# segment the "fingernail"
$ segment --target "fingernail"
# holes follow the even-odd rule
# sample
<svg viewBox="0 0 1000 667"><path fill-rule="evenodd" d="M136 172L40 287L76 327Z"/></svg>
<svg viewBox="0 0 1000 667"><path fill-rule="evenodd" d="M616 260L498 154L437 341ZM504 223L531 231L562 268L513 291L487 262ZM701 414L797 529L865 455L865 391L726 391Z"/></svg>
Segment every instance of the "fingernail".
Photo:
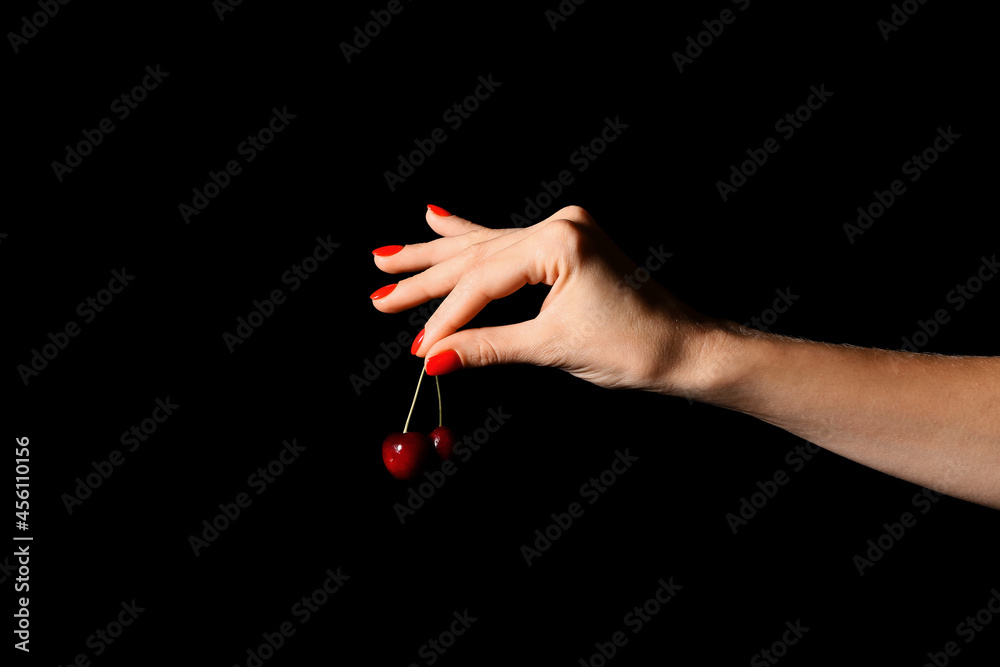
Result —
<svg viewBox="0 0 1000 667"><path fill-rule="evenodd" d="M378 256L388 256L393 255L397 253L403 249L403 245L388 245L376 249L372 251L372 254Z"/></svg>
<svg viewBox="0 0 1000 667"><path fill-rule="evenodd" d="M412 344L411 349L411 354L415 355L420 346L424 337L425 330L422 328L415 338Z"/></svg>
<svg viewBox="0 0 1000 667"><path fill-rule="evenodd" d="M454 215L442 208L438 206L434 205L427 205L427 208L435 214L439 216L447 217Z"/></svg>
<svg viewBox="0 0 1000 667"><path fill-rule="evenodd" d="M384 297L388 295L396 288L397 284L392 284L383 287L377 290L369 296L373 300L377 300Z"/></svg>
<svg viewBox="0 0 1000 667"><path fill-rule="evenodd" d="M426 365L426 374L434 376L447 374L462 368L462 363L460 358L456 351L452 350L448 350L436 354L428 359Z"/></svg>

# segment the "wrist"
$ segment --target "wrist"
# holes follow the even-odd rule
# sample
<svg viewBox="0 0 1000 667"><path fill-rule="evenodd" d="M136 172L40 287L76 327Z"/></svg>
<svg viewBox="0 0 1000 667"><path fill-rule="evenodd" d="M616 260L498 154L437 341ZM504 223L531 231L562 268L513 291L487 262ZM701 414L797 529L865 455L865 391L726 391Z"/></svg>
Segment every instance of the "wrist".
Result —
<svg viewBox="0 0 1000 667"><path fill-rule="evenodd" d="M709 323L694 324L686 334L685 361L670 394L702 402L737 409L740 397L758 374L754 369L765 363L765 356L774 336L724 320L714 320Z"/></svg>

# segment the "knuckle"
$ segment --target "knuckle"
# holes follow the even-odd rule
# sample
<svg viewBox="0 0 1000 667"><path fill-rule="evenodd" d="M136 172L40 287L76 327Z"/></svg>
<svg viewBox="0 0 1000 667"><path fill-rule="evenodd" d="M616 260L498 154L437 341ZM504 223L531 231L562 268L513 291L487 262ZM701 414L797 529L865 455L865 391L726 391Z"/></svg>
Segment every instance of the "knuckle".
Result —
<svg viewBox="0 0 1000 667"><path fill-rule="evenodd" d="M569 205L559 210L554 216L558 218L562 218L581 223L588 223L593 221L593 219L585 209L578 205Z"/></svg>
<svg viewBox="0 0 1000 667"><path fill-rule="evenodd" d="M495 365L501 363L501 358L498 350L492 342L484 338L480 338L477 343L476 347L476 351L481 364L485 366Z"/></svg>
<svg viewBox="0 0 1000 667"><path fill-rule="evenodd" d="M481 263L468 267L457 280L451 290L448 296L449 307L448 312L462 304L466 304L481 298L481 295L485 293L482 280Z"/></svg>
<svg viewBox="0 0 1000 667"><path fill-rule="evenodd" d="M466 233L466 236L473 241L477 243L481 243L489 241L502 233L502 230L498 230L477 225L475 228Z"/></svg>
<svg viewBox="0 0 1000 667"><path fill-rule="evenodd" d="M554 244L560 248L571 253L580 253L584 248L586 240L586 234L582 223L565 218L557 218L548 223L545 230Z"/></svg>
<svg viewBox="0 0 1000 667"><path fill-rule="evenodd" d="M479 286L482 279L484 263L480 254L473 254L464 268L461 274L456 282L455 289L460 292L473 290ZM477 251L477 253L481 253L483 251Z"/></svg>
<svg viewBox="0 0 1000 667"><path fill-rule="evenodd" d="M552 220L547 224L546 229L549 233L560 238L568 238L579 234L578 223L568 218L557 218Z"/></svg>
<svg viewBox="0 0 1000 667"><path fill-rule="evenodd" d="M475 264L485 258L489 253L489 244L484 240L467 247L463 252L471 263Z"/></svg>

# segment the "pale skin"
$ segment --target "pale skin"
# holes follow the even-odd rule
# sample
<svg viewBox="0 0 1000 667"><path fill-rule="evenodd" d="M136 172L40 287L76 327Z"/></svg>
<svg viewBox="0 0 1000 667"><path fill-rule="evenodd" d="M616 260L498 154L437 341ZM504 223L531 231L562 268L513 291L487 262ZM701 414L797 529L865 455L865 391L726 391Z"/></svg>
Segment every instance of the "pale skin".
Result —
<svg viewBox="0 0 1000 667"><path fill-rule="evenodd" d="M653 280L631 287L622 281L637 268L582 208L571 206L528 228L489 229L458 217L426 213L427 224L442 238L405 247L395 255L374 258L378 268L388 273L414 273L373 305L383 312L399 312L438 297L446 297L426 324L424 338L415 354L428 359L448 350L457 352L463 369L517 362L558 368L605 388L636 389L683 397L749 414L858 463L951 496L1000 510L1000 357L958 357L863 348L800 340L753 330L694 311ZM510 295L524 285L541 283L552 286L536 318L502 327L460 329L491 301Z"/></svg>

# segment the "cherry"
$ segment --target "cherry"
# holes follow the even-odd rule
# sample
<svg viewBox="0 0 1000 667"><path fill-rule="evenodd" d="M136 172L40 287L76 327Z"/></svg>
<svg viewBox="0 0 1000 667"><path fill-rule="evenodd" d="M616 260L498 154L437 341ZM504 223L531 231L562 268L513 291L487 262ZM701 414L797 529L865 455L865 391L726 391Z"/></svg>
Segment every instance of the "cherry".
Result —
<svg viewBox="0 0 1000 667"><path fill-rule="evenodd" d="M407 431L425 371L422 369L413 400L402 433L392 433L383 441L382 450L383 461L388 471L397 479L410 479L421 473L430 457L432 446L429 439L420 433Z"/></svg>
<svg viewBox="0 0 1000 667"><path fill-rule="evenodd" d="M449 460L453 454L454 448L454 444L457 439L453 431L447 427L442 425L434 429L428 436L438 456L443 460Z"/></svg>
<svg viewBox="0 0 1000 667"><path fill-rule="evenodd" d="M392 433L384 441L382 447L383 461L387 469L395 478L404 480L411 479L421 473L431 457L432 448L441 460L448 460L452 457L457 437L454 432L442 424L442 405L439 379L436 377L439 411L439 426L428 435L407 431L426 369L422 369L408 416L402 432Z"/></svg>
<svg viewBox="0 0 1000 667"><path fill-rule="evenodd" d="M453 431L447 427L443 425L443 415L441 394L439 377L435 376L439 407L439 426L432 431L428 436L433 445L434 449L441 460L449 460L453 454L454 446L457 437Z"/></svg>
<svg viewBox="0 0 1000 667"><path fill-rule="evenodd" d="M413 478L422 471L430 456L431 444L427 437L417 432L391 433L384 441L382 447L382 455L385 466L393 477L404 480Z"/></svg>

